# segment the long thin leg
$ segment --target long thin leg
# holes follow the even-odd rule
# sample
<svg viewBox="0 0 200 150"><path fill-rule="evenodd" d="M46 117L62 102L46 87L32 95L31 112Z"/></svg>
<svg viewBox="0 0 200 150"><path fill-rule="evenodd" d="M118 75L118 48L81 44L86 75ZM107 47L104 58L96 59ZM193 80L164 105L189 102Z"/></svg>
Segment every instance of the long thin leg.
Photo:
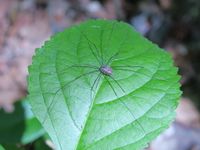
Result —
<svg viewBox="0 0 200 150"><path fill-rule="evenodd" d="M120 53L118 52L116 53L112 56L110 57L106 64L106 65L110 65L108 64Z"/></svg>
<svg viewBox="0 0 200 150"><path fill-rule="evenodd" d="M100 77L101 77L101 73L99 73L93 83L91 87L91 100L92 98L92 92L95 92L96 89L98 85ZM95 86L96 84L96 88ZM94 89L95 87L95 90Z"/></svg>
<svg viewBox="0 0 200 150"><path fill-rule="evenodd" d="M121 49L121 45L124 45L122 44L126 41L125 40L128 36L126 36L124 40L121 40L124 41L120 43L120 47L118 51L109 58L106 64L106 65L110 64L110 63L113 59L115 57L118 55ZM127 31L125 35L127 35L128 31ZM112 28L112 30L113 30L113 29Z"/></svg>
<svg viewBox="0 0 200 150"><path fill-rule="evenodd" d="M115 80L112 76L108 76L111 77L120 88L125 94L125 91L122 87L117 80ZM162 106L163 106L163 107L168 109L168 107L162 104L157 103ZM130 70L132 73L133 71L134 70ZM120 70L121 70L121 69L120 68ZM128 71L129 71L129 70L128 70Z"/></svg>
<svg viewBox="0 0 200 150"><path fill-rule="evenodd" d="M128 65L115 65L111 67L116 68L145 68L143 66L139 66L135 65L136 66Z"/></svg>
<svg viewBox="0 0 200 150"><path fill-rule="evenodd" d="M136 71L132 69L120 68L119 68L111 67L115 70L120 70L125 71L136 72Z"/></svg>
<svg viewBox="0 0 200 150"><path fill-rule="evenodd" d="M101 26L100 39L100 52L101 56L100 56L102 64L103 65L104 64L104 60L103 49L102 45L103 43L102 44L103 40L103 36L104 30L103 31Z"/></svg>
<svg viewBox="0 0 200 150"><path fill-rule="evenodd" d="M119 98L119 100L126 108L131 114L132 116L135 120L142 130L145 135L146 133L143 127L136 118L134 114L133 114L131 110L127 105L127 104L122 101L118 96L117 93L112 85L108 79L106 78L107 81L110 86L115 94L115 96ZM120 87L118 82L117 85L121 88L119 89L123 89L122 90L125 94L124 90L125 91L122 87L121 85ZM114 80L115 82L117 81L115 80ZM112 77L111 79L113 79Z"/></svg>
<svg viewBox="0 0 200 150"><path fill-rule="evenodd" d="M136 74L142 75L141 74L146 76L150 78L151 78L151 76L141 73L135 71L135 70L128 69L124 69L112 68L115 70L119 70L123 71L134 72Z"/></svg>
<svg viewBox="0 0 200 150"><path fill-rule="evenodd" d="M109 85L113 91L116 97L118 97L117 93L114 89L114 88L111 84L109 80L108 80L106 76L105 77L105 78Z"/></svg>
<svg viewBox="0 0 200 150"><path fill-rule="evenodd" d="M85 68L98 69L99 67L92 65L70 65L72 66L68 66L62 71L56 73L59 74L59 75L64 73L68 71L68 69L73 68ZM54 73L50 73L50 74L54 74L55 72Z"/></svg>
<svg viewBox="0 0 200 150"><path fill-rule="evenodd" d="M110 40L112 36L114 29L114 25L115 27L116 23L115 21L112 25L112 27L108 40L108 46L106 47L110 47L110 45L111 41L110 43L111 40ZM114 55L110 57L106 63L107 66L113 58L117 55L119 54L114 54Z"/></svg>
<svg viewBox="0 0 200 150"><path fill-rule="evenodd" d="M108 46L110 48L111 39L114 29L115 26L117 22L113 22L111 31L109 35L108 42L107 48Z"/></svg>
<svg viewBox="0 0 200 150"><path fill-rule="evenodd" d="M99 67L98 66L90 65L73 65L68 67L82 67L91 68L98 69Z"/></svg>
<svg viewBox="0 0 200 150"><path fill-rule="evenodd" d="M52 106L55 98L59 91L65 89L65 87L77 80L82 77L87 75L100 71L98 70L94 70L83 74L79 76L78 76L72 80L70 81L60 88L55 92L53 97L51 101L49 106L47 108L47 113L49 113L51 112ZM46 113L46 117L43 118L45 119L41 122L44 123L45 122L47 118L47 114ZM72 119L73 121L73 118L71 114L70 114ZM75 126L77 127L76 123Z"/></svg>
<svg viewBox="0 0 200 150"><path fill-rule="evenodd" d="M88 41L88 44L92 53L98 62L101 65L103 64L103 62L101 62L101 60L100 61L98 57L100 57L99 52L95 44L92 41L88 39L88 37L80 30L81 33L85 38ZM97 52L97 55L95 53L90 44L90 43L95 47L96 51ZM97 56L98 55L98 56Z"/></svg>
<svg viewBox="0 0 200 150"><path fill-rule="evenodd" d="M92 92L94 89L94 85L95 87L96 81L97 83L100 77L101 73L100 72L97 76L97 77L94 82L91 88Z"/></svg>
<svg viewBox="0 0 200 150"><path fill-rule="evenodd" d="M99 83L102 76L102 73L101 73L98 80L96 85L95 90L97 89Z"/></svg>
<svg viewBox="0 0 200 150"><path fill-rule="evenodd" d="M65 88L65 87L78 79L86 75L87 75L100 71L98 70L95 70L88 72L81 75L75 78L69 82L65 84L65 85L61 87L61 89Z"/></svg>
<svg viewBox="0 0 200 150"><path fill-rule="evenodd" d="M114 80L114 81L120 88L123 92L125 95L125 91L122 87L117 80L116 80L111 76L109 76L110 78Z"/></svg>
<svg viewBox="0 0 200 150"><path fill-rule="evenodd" d="M96 58L98 61L98 62L102 62L99 64L102 65L104 64L104 58L102 45L103 33L104 29L103 31L101 27L100 40L100 52L97 47L92 41L88 39L86 35L81 31L81 32L84 36L88 42L88 46L89 45L91 50L93 54ZM90 43L95 47L97 54L97 55L96 55L95 54L91 47L89 43ZM109 35L109 39L110 39L113 32L114 26L116 23L115 21L112 26L111 34ZM109 42L109 46L110 44L110 40L108 40ZM99 56L99 58L101 58L101 60L98 59ZM97 57L97 56L98 54L98 57Z"/></svg>

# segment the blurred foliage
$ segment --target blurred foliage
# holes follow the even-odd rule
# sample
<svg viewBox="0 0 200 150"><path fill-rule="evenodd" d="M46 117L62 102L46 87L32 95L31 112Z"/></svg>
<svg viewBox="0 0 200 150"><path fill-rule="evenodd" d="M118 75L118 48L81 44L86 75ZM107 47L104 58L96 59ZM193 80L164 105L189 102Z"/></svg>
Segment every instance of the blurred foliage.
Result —
<svg viewBox="0 0 200 150"><path fill-rule="evenodd" d="M35 140L41 136L45 133L44 129L42 128L40 124L33 115L29 106L26 100L24 100L16 103L15 104L15 110L11 113L7 113L2 110L1 108L0 113L0 143L5 143L7 144L14 143L12 144L17 143L26 144L31 142Z"/></svg>
<svg viewBox="0 0 200 150"><path fill-rule="evenodd" d="M5 150L3 146L1 144L0 146L0 150Z"/></svg>
<svg viewBox="0 0 200 150"><path fill-rule="evenodd" d="M43 137L39 139L34 143L34 149L37 150L50 150L52 149L48 146L47 145L44 141L46 141L46 139L47 138Z"/></svg>
<svg viewBox="0 0 200 150"><path fill-rule="evenodd" d="M4 149L7 150L26 150L21 146L13 144L3 144Z"/></svg>
<svg viewBox="0 0 200 150"><path fill-rule="evenodd" d="M48 140L50 139L46 138L46 135L43 136L37 139L33 142L28 143L30 144L22 145L21 143L15 144L3 144L3 147L1 147L5 149L1 149L1 148L0 146L0 150L51 150L53 149L49 147L46 143L47 139Z"/></svg>
<svg viewBox="0 0 200 150"><path fill-rule="evenodd" d="M198 0L174 0L173 3L172 12L173 16L176 21L187 21L191 23L195 23L199 24L200 22L200 1Z"/></svg>

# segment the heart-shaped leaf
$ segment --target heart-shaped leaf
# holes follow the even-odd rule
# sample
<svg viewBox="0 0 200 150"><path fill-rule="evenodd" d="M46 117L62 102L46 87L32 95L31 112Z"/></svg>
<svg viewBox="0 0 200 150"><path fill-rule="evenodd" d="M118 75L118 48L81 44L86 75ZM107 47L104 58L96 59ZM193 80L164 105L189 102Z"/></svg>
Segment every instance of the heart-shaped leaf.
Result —
<svg viewBox="0 0 200 150"><path fill-rule="evenodd" d="M143 37L130 26L128 24L116 21L96 20L91 20L84 23L69 28L63 32L57 34L44 44L42 48L37 49L36 54L33 58L33 62L29 69L29 100L35 115L49 134L55 145L58 150L95 150L99 149L103 150L120 149L135 150L143 147L165 129L173 119L180 94L177 69L173 65L171 57L163 50Z"/></svg>

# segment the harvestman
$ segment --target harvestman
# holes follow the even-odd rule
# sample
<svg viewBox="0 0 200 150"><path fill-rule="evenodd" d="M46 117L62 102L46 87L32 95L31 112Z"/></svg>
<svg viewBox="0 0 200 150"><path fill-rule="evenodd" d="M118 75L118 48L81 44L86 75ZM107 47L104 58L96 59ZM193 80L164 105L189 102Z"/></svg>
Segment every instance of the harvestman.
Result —
<svg viewBox="0 0 200 150"><path fill-rule="evenodd" d="M97 87L102 76L103 76L114 93L117 98L119 98L119 97L114 87L108 79L109 78L114 81L124 94L125 96L126 92L125 91L118 81L112 76L113 74L113 69L116 70L129 71L137 73L136 71L131 69L134 67L144 68L140 66L129 66L131 65L125 66L112 66L112 69L109 65L114 58L115 57L118 55L119 51L114 54L114 55L110 57L106 63L104 63L104 58L102 50L102 48L101 47L100 52L97 47L93 42L89 40L85 34L81 31L80 31L83 36L84 36L88 43L88 45L92 54L95 58L96 60L99 64L99 66L89 65L76 65L68 66L67 70L68 69L73 68L82 68L80 67L94 69L93 71L90 71L74 78L74 79L67 83L56 91L51 102L47 109L47 113L49 113L51 108L52 107L55 96L57 95L60 90L65 88L70 84L84 76L99 72L91 87L91 94L93 90L94 91L95 84L96 86ZM128 104L124 103L121 99L119 99L120 103L122 103L131 114L134 119L140 127L142 130L145 135L146 133L143 127L136 118L133 113L127 105ZM71 115L71 117L73 121L75 126L80 130L80 129ZM115 23L113 23L112 30L110 34L110 38L111 37ZM95 50L91 47L91 43L94 46ZM47 115L44 119L43 123L44 123L47 117ZM62 73L65 72L64 70Z"/></svg>

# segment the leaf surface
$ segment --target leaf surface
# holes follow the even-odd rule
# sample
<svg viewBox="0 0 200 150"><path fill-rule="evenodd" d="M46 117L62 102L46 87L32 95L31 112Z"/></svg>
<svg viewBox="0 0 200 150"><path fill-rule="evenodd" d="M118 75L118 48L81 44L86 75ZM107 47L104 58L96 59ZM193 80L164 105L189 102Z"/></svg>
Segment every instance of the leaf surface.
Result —
<svg viewBox="0 0 200 150"><path fill-rule="evenodd" d="M5 150L3 146L1 144L0 146L0 150Z"/></svg>
<svg viewBox="0 0 200 150"><path fill-rule="evenodd" d="M180 85L178 82L180 77L177 74L177 68L173 66L173 62L169 54L154 44L143 37L130 26L128 24L116 21L96 20L91 20L69 28L62 32L55 35L40 48L36 50L36 54L33 58L33 62L29 69L29 101L35 115L42 124L50 136L58 150L95 150L99 149L106 150L116 149L131 150L141 149L143 147L165 129L173 119L175 114L175 110L181 93L179 89ZM98 70L102 65L112 67L112 75L108 77Z"/></svg>

